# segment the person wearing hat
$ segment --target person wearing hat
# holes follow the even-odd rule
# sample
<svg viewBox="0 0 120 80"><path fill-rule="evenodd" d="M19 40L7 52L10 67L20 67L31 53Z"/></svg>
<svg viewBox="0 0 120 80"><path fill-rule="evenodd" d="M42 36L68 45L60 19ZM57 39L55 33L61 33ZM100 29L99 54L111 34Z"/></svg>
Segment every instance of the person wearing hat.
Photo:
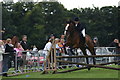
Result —
<svg viewBox="0 0 120 80"><path fill-rule="evenodd" d="M98 38L96 37L93 38L94 47L99 47L99 45Z"/></svg>
<svg viewBox="0 0 120 80"><path fill-rule="evenodd" d="M51 34L50 37L50 39L55 39L55 38L54 34Z"/></svg>
<svg viewBox="0 0 120 80"><path fill-rule="evenodd" d="M80 22L78 17L76 17L74 18L75 26L76 30L80 33L80 38L83 44L85 44L85 25L81 23Z"/></svg>

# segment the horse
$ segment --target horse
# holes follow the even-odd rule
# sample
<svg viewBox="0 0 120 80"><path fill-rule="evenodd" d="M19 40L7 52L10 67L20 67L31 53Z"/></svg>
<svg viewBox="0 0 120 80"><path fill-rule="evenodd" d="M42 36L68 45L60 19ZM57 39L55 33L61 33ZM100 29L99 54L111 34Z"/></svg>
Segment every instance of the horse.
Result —
<svg viewBox="0 0 120 80"><path fill-rule="evenodd" d="M86 44L82 43L82 41L80 37L80 33L75 29L75 25L74 21L70 21L67 25L65 29L64 34L66 37L66 41L64 45L64 50L66 55L67 53L67 52L65 48L66 47L68 46L73 49L80 48L83 53L83 55L87 56L86 50L87 48L89 50L92 55L96 55L94 48L94 45L92 40L90 36L86 34L85 39L85 43ZM95 65L96 64L95 59L93 56L93 64ZM88 65L89 63L88 56L87 58L86 56L86 61ZM71 49L70 51L73 53ZM89 71L89 68L88 69Z"/></svg>

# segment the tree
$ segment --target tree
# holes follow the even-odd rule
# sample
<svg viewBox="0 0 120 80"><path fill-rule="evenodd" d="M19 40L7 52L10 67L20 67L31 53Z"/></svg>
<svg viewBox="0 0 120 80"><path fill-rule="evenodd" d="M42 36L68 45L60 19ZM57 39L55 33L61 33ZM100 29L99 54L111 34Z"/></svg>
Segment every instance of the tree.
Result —
<svg viewBox="0 0 120 80"><path fill-rule="evenodd" d="M27 2L28 3L22 2L19 2L15 3L3 3L2 6L3 6L2 8L3 16L2 14L3 20L3 25L2 23L3 29L4 27L6 31L5 32L3 35L3 39L5 39L9 37L13 37L15 35L19 37L24 34L28 35L28 41L30 45L37 45L37 47L42 48L43 48L45 43L46 43L46 38L48 38L50 34L54 33L56 37L60 37L61 34L62 36L65 27L66 21L66 20L71 19L73 20L74 17L80 17L80 22L84 23L86 26L87 30L87 34L89 34L92 38L96 36L98 37L100 42L101 46L106 46L111 42L112 42L114 38L120 38L120 35L118 35L120 32L120 24L118 23L120 16L117 14L120 14L120 8L115 6L107 6L100 8L96 7L92 8L82 8L78 9L76 8L69 10L66 9L61 3L57 2L41 2L37 3Z"/></svg>

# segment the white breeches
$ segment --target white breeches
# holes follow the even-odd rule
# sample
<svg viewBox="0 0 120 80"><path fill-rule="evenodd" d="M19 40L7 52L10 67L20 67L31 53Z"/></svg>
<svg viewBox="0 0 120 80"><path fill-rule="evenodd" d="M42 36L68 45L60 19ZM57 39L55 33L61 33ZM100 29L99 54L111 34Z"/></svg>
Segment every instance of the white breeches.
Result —
<svg viewBox="0 0 120 80"><path fill-rule="evenodd" d="M85 29L84 29L80 32L82 32L84 38L85 36Z"/></svg>

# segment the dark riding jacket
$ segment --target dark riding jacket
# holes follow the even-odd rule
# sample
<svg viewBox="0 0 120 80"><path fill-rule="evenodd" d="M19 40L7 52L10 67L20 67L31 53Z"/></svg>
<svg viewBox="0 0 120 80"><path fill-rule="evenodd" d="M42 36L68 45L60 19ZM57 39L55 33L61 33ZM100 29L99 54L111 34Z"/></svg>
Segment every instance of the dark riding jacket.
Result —
<svg viewBox="0 0 120 80"><path fill-rule="evenodd" d="M76 30L79 32L81 32L84 28L85 30L85 25L82 23L78 23L76 27L76 23L75 26Z"/></svg>

